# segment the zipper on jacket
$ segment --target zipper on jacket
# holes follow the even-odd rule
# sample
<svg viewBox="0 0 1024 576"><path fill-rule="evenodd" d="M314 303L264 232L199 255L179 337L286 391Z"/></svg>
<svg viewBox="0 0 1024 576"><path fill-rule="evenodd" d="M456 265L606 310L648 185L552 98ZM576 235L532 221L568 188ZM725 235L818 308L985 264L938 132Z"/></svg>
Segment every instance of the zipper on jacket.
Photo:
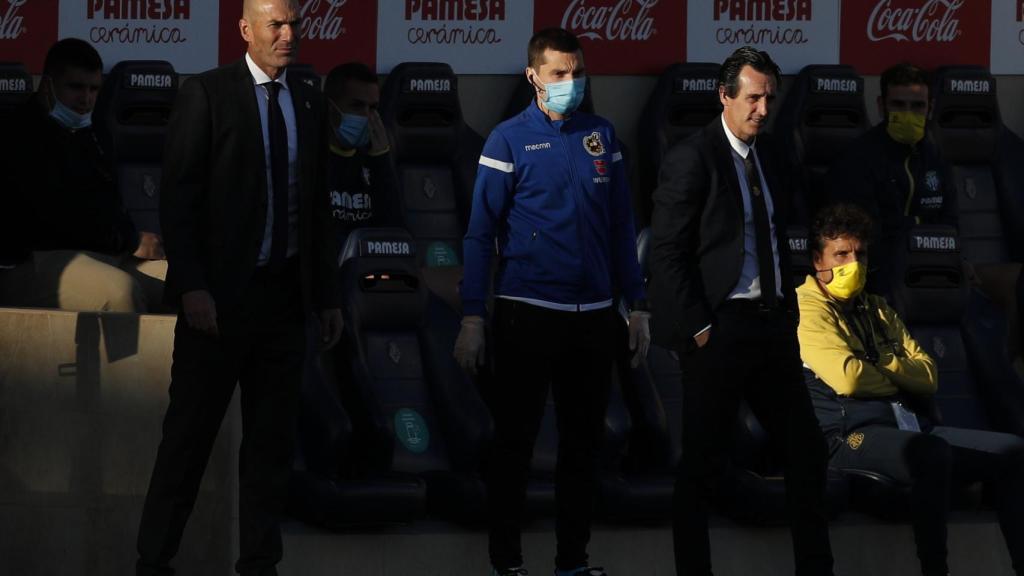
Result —
<svg viewBox="0 0 1024 576"><path fill-rule="evenodd" d="M585 272L586 252L586 247L583 236L582 208L579 196L579 189L581 182L577 173L574 161L569 151L564 132L559 127L559 136L562 144L563 152L569 165L572 184L572 194L575 205L575 210L577 222L577 238L579 245L581 260L581 264L579 272L580 281L577 287L584 287L586 278Z"/></svg>

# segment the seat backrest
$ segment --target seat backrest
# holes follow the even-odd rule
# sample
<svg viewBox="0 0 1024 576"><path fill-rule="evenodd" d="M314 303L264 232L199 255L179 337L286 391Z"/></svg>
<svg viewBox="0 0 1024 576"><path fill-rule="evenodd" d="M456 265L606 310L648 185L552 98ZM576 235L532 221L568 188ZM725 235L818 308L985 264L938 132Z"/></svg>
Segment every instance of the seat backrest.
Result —
<svg viewBox="0 0 1024 576"><path fill-rule="evenodd" d="M935 360L938 370L938 390L934 398L945 425L988 430L989 422L987 408L976 378L971 368L961 333L961 323L968 297L968 286L962 272L960 242L952 226L918 226L909 233L903 265L896 268L904 271L902 278L893 280L894 307L916 341Z"/></svg>
<svg viewBox="0 0 1024 576"><path fill-rule="evenodd" d="M841 156L846 147L870 128L864 97L864 81L850 65L811 65L803 68L794 80L780 106L772 131L795 176L794 211L795 222L806 223L824 201L824 177L830 164Z"/></svg>
<svg viewBox="0 0 1024 576"><path fill-rule="evenodd" d="M457 266L461 264L461 239L466 230L476 162L482 147L482 139L466 125L463 119L458 91L458 79L448 64L406 62L395 67L388 76L382 90L380 110L388 130L401 193L401 210L405 226L412 234L418 245L419 261L426 266Z"/></svg>
<svg viewBox="0 0 1024 576"><path fill-rule="evenodd" d="M1009 259L1006 224L1008 218L1020 220L1022 214L1002 213L1008 203L1002 200L1001 195L1016 192L1003 190L998 186L997 144L1003 128L996 93L996 80L986 69L979 67L942 67L936 73L931 93L934 104L929 132L938 146L944 160L951 165L957 193L958 224L963 256L971 262L1003 262Z"/></svg>
<svg viewBox="0 0 1024 576"><path fill-rule="evenodd" d="M446 305L430 295L419 274L413 237L406 230L391 228L354 230L348 237L341 258L341 280L346 319L344 349L348 373L342 381L344 399L360 439L355 449L376 470L412 473L459 471L474 474L490 435L491 419L475 389L450 355L460 321Z"/></svg>
<svg viewBox="0 0 1024 576"><path fill-rule="evenodd" d="M171 64L164 61L122 61L115 65L108 75L99 94L94 114L94 122L98 130L105 133L113 144L119 186L125 206L139 230L159 233L159 189L161 165L166 128L178 89L178 76Z"/></svg>
<svg viewBox="0 0 1024 576"><path fill-rule="evenodd" d="M643 222L650 222L651 196L656 186L662 157L675 144L701 129L722 112L717 88L719 65L710 63L678 63L670 66L661 74L641 114L638 131L639 186L634 193L637 197L634 205L638 207L638 218Z"/></svg>
<svg viewBox="0 0 1024 576"><path fill-rule="evenodd" d="M6 118L31 97L33 90L33 83L32 78L23 64L14 62L0 62L0 119Z"/></svg>

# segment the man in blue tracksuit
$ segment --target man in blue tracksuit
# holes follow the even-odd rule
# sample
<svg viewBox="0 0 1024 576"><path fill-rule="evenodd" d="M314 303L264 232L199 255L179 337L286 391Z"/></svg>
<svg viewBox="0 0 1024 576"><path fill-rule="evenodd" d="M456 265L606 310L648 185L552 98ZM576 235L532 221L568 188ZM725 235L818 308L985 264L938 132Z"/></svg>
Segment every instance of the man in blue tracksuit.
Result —
<svg viewBox="0 0 1024 576"><path fill-rule="evenodd" d="M492 258L497 247L492 323L494 380L489 399L495 423L495 439L487 476L490 523L490 556L495 576L525 575L520 542L521 513L534 443L550 388L555 403L560 441L556 474L557 536L556 575L604 575L602 569L588 567L586 552L597 480L597 463L608 400L618 317L611 303L620 296L630 309L628 324L634 364L644 357L650 340L647 311L635 247L635 233L626 173L611 124L601 118L576 111L586 87L583 53L575 35L555 27L537 32L529 43L526 73L538 96L521 114L499 125L490 135L480 157L469 228L464 240L465 268L462 292L464 318L454 354L464 368L474 373L484 359L484 326Z"/></svg>

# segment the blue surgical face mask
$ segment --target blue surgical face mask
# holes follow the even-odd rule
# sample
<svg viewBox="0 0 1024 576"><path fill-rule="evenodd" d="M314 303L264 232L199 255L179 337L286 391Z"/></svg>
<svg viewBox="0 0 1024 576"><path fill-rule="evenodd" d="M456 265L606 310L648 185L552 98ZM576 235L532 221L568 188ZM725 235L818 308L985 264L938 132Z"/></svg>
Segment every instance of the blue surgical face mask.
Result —
<svg viewBox="0 0 1024 576"><path fill-rule="evenodd" d="M91 112L80 114L63 104L56 96L51 78L51 94L54 104L50 112L50 116L67 129L74 131L91 126Z"/></svg>
<svg viewBox="0 0 1024 576"><path fill-rule="evenodd" d="M551 111L562 115L574 112L583 100L586 86L586 77L581 77L559 82L548 83L544 85L545 91L544 103L546 108Z"/></svg>
<svg viewBox="0 0 1024 576"><path fill-rule="evenodd" d="M334 102L330 102L341 117L341 121L340 125L336 127L336 134L342 144L352 148L363 148L369 143L368 117L349 113L343 113Z"/></svg>

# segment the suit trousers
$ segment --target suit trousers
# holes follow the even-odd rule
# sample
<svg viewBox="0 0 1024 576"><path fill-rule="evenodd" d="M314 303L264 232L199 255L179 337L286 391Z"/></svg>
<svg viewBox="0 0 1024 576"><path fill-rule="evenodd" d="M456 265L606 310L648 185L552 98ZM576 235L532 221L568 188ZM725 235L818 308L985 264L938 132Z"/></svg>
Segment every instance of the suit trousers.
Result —
<svg viewBox="0 0 1024 576"><path fill-rule="evenodd" d="M193 508L210 452L235 388L240 386L243 435L240 449L239 472L239 519L240 555L235 569L242 574L274 575L283 553L278 521L284 511L294 443L294 417L301 380L306 339L297 257L279 275L259 268L234 311L218 312L219 336L211 336L191 329L180 314L176 326L168 409L163 424L163 431L139 529L137 575L174 574L168 563L177 552L188 516Z"/></svg>
<svg viewBox="0 0 1024 576"><path fill-rule="evenodd" d="M611 308L581 312L557 311L498 297L493 318L494 386L484 392L494 417L495 436L488 462L489 549L492 565L499 570L522 566L521 534L522 514L534 445L544 413L549 390L554 400L559 441L555 479L557 555L555 561L557 569L568 570L586 565L594 502L599 485L598 460L604 437L605 416L610 394L615 314Z"/></svg>
<svg viewBox="0 0 1024 576"><path fill-rule="evenodd" d="M720 495L718 489L727 478L740 400L744 398L770 436L770 446L785 468L786 501L792 536L797 576L831 575L832 561L824 499L827 459L827 448L816 420L803 378L796 332L796 314L779 309L767 309L754 302L728 300L719 307L705 347L683 350L680 356L683 384L683 454L675 485L673 536L677 575L704 576L712 575L708 526L708 503Z"/></svg>
<svg viewBox="0 0 1024 576"><path fill-rule="evenodd" d="M859 442L839 442L830 462L834 468L875 471L910 487L910 513L918 555L924 576L948 575L947 554L947 522L951 487L980 480L989 482L994 489L998 520L1008 548L1015 573L1024 575L1024 439L1013 434L938 426L926 433L900 430L893 427L873 425L856 429L848 438L855 436Z"/></svg>

